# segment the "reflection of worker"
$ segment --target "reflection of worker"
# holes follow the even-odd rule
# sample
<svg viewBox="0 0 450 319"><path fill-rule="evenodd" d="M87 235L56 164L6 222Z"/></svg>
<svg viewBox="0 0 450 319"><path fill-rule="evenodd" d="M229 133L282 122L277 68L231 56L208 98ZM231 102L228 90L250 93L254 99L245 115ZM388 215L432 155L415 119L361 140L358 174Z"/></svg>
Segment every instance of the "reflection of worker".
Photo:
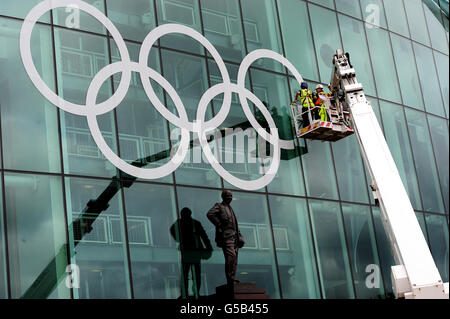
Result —
<svg viewBox="0 0 450 319"><path fill-rule="evenodd" d="M243 247L245 242L239 230L237 220L233 210L230 204L232 200L232 193L228 190L222 191L222 203L217 203L208 211L207 216L209 220L213 223L216 228L216 235L215 239L217 246L222 248L225 259L225 270L227 282L228 285L232 285L238 281L235 276L236 272L238 256L238 249Z"/></svg>
<svg viewBox="0 0 450 319"><path fill-rule="evenodd" d="M201 259L209 259L213 250L209 239L201 223L191 217L192 211L186 207L180 211L181 217L171 226L170 230L171 234L175 240L179 241L175 230L177 223L180 228L182 257L183 279L184 286L183 287L187 297L188 295L188 277L190 269L192 268L192 275L194 283L193 291L195 296L199 296L201 281L201 267L200 265Z"/></svg>
<svg viewBox="0 0 450 319"><path fill-rule="evenodd" d="M323 90L323 86L320 84L318 84L314 93L313 97L314 105L319 108L319 110L318 114L320 118L321 121L328 121L327 113L326 108L324 104L324 102L321 96L325 96L327 97L331 95L330 93L326 94Z"/></svg>
<svg viewBox="0 0 450 319"><path fill-rule="evenodd" d="M309 116L309 114L308 110L311 109L311 116L314 120L316 116L314 114L315 110L314 109L313 96L312 92L308 89L308 85L306 82L302 82L301 85L301 90L299 90L296 94L295 99L293 103L295 103L300 102L302 106L302 112L303 127L306 127L310 125Z"/></svg>

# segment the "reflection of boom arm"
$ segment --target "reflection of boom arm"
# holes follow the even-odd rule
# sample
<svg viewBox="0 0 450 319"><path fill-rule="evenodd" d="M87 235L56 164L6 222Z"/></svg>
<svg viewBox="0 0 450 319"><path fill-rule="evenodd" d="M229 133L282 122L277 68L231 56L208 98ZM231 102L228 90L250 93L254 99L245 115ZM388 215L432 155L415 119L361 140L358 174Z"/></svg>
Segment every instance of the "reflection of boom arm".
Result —
<svg viewBox="0 0 450 319"><path fill-rule="evenodd" d="M349 55L338 50L333 59L334 69L331 81L331 85L333 92L343 91L345 101L348 105L353 125L362 154L372 180L371 188L380 208L383 223L391 248L397 266L391 266L391 275L394 292L397 297L412 298L448 298L448 283L443 283L419 224L387 144L370 103L366 100L362 85L357 82L355 71L350 63Z"/></svg>

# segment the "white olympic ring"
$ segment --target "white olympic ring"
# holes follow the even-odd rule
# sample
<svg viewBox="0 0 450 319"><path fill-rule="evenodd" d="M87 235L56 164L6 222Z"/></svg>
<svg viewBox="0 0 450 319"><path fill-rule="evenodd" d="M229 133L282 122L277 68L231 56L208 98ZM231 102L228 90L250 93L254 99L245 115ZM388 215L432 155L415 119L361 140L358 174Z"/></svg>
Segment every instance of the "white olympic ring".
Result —
<svg viewBox="0 0 450 319"><path fill-rule="evenodd" d="M257 190L269 184L275 176L280 164L281 149L294 149L294 140L280 140L273 118L262 102L251 92L245 88L245 78L251 63L262 58L270 58L283 64L294 76L299 83L303 82L302 76L286 58L274 51L263 49L252 51L243 59L238 72L237 84L232 83L224 62L215 48L206 38L194 29L178 24L165 24L155 28L147 35L142 44L138 63L131 61L125 42L118 30L108 18L95 7L81 0L45 0L31 9L25 19L20 32L20 53L26 72L37 89L51 103L69 113L86 116L93 139L104 156L117 168L132 176L148 179L157 179L170 174L180 166L186 156L189 146L190 131L198 135L201 147L207 159L215 171L226 181L239 188L249 190ZM93 78L87 90L85 106L70 102L56 95L41 78L32 60L30 41L33 28L40 17L50 10L74 5L95 18L104 25L113 38L120 53L121 61L112 63L101 69ZM167 163L155 168L140 168L127 163L113 152L104 139L98 125L97 116L109 112L119 105L127 93L131 78L131 72L138 72L145 92L150 101L161 115L172 124L181 128L181 138L178 149ZM200 99L197 110L196 121L190 123L183 102L171 84L160 74L147 65L148 57L155 42L161 37L171 33L176 33L188 36L197 41L207 49L215 61L221 74L223 82L208 89ZM266 173L256 180L245 180L237 178L223 168L212 153L206 138L206 133L219 127L225 120L230 110L232 93L238 93L245 116L261 137L274 146L273 159ZM103 83L110 77L118 72L122 73L118 89L106 101L96 104L97 95ZM150 83L151 78L164 89L175 104L178 116L173 113L161 102ZM224 95L222 106L219 111L212 119L204 121L208 105L219 93ZM270 127L270 134L261 126L252 113L247 100L251 101L260 110Z"/></svg>

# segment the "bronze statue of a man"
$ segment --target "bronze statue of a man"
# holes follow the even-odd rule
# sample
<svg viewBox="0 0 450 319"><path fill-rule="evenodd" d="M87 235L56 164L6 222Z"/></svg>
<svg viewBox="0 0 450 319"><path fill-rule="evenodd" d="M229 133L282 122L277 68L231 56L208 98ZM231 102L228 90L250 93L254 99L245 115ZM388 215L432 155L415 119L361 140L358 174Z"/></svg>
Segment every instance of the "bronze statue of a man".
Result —
<svg viewBox="0 0 450 319"><path fill-rule="evenodd" d="M238 256L238 249L243 247L245 241L239 230L237 219L230 204L232 200L232 193L228 190L224 190L221 195L222 199L222 203L217 203L207 212L207 218L213 223L216 228L216 234L215 239L217 246L222 248L225 259L225 272L228 285L232 285L239 280L236 279L236 272Z"/></svg>

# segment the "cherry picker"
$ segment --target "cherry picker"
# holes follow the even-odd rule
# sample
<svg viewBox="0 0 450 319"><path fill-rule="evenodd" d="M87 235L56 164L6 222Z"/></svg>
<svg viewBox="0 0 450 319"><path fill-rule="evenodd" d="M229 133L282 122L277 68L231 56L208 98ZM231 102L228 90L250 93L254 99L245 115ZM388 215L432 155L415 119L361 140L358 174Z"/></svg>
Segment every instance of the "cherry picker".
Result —
<svg viewBox="0 0 450 319"><path fill-rule="evenodd" d="M424 237L388 146L370 103L366 98L361 84L357 82L355 70L350 63L350 56L338 49L333 57L333 69L329 87L332 93L330 97L320 96L328 114L328 122L313 118L314 110L309 108L306 111L310 121L306 127L302 127L302 107L294 104L291 109L297 136L301 138L333 142L351 135L355 134L365 163L371 178L371 187L375 201L379 205L383 224L396 264L391 267L391 276L394 294L397 298L414 299L440 299L449 298L449 289L448 284L443 282Z"/></svg>

